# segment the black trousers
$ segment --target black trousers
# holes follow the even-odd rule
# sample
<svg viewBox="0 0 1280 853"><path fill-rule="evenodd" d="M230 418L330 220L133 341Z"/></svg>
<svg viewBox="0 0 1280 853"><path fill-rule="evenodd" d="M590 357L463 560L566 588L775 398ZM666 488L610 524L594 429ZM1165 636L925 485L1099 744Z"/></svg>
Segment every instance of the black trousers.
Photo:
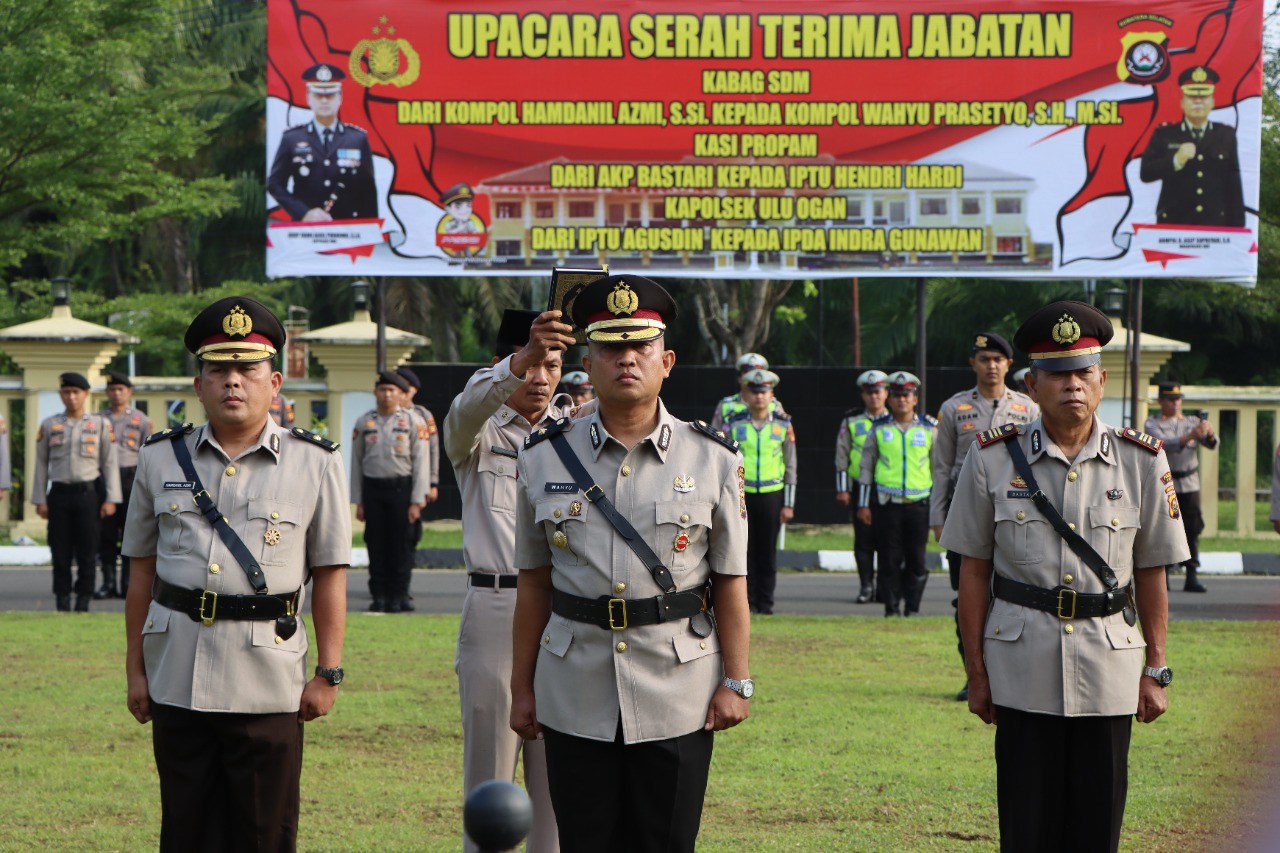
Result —
<svg viewBox="0 0 1280 853"><path fill-rule="evenodd" d="M957 597L952 599L953 615L957 640L957 648L963 663L964 657L963 639L960 630L958 615L958 595L960 580L960 572L962 561L962 555L957 552L948 550L946 556L952 590L957 593Z"/></svg>
<svg viewBox="0 0 1280 853"><path fill-rule="evenodd" d="M162 811L160 853L292 853L296 850L304 729L296 712L267 714L206 713L152 703L153 746L160 784Z"/></svg>
<svg viewBox="0 0 1280 853"><path fill-rule="evenodd" d="M900 601L905 615L917 613L928 578L925 557L929 525L929 503L927 499L908 504L887 503L882 505L873 497L873 522L875 526L880 572L880 585L887 614L898 614Z"/></svg>
<svg viewBox="0 0 1280 853"><path fill-rule="evenodd" d="M121 467L119 471L122 493L122 502L117 505L115 514L100 520L100 531L98 557L103 570L104 584L113 578L118 558L121 568L119 590L123 594L127 588L129 576L129 557L121 554L122 539L127 519L127 512L136 475L136 467Z"/></svg>
<svg viewBox="0 0 1280 853"><path fill-rule="evenodd" d="M67 484L55 482L51 486L47 498L48 520L47 532L53 572L53 593L57 597L69 596L72 592L71 564L74 558L77 568L74 590L77 596L93 596L96 571L96 559L101 501L95 482Z"/></svg>
<svg viewBox="0 0 1280 853"><path fill-rule="evenodd" d="M858 519L857 514L861 489L855 484L852 494L852 507L854 538L854 554L861 590L875 591L875 567L876 541L874 525L863 524Z"/></svg>
<svg viewBox="0 0 1280 853"><path fill-rule="evenodd" d="M784 503L784 489L766 493L746 493L745 498L748 526L747 567L747 587L750 610L768 614L773 613L777 570L777 540L781 526L780 513Z"/></svg>
<svg viewBox="0 0 1280 853"><path fill-rule="evenodd" d="M714 744L713 733L701 730L677 738L629 745L623 743L620 725L614 742L598 741L557 732L544 726L549 790L557 820L561 853L694 853Z"/></svg>
<svg viewBox="0 0 1280 853"><path fill-rule="evenodd" d="M1132 725L1132 716L1092 717L1064 717L1026 712L998 706L995 746L1001 853L1079 853L1083 851L1117 851L1127 793L1127 761Z"/></svg>
<svg viewBox="0 0 1280 853"><path fill-rule="evenodd" d="M362 495L365 519L365 540L369 558L369 590L374 599L398 599L403 595L407 595L410 577L408 537L410 526L407 513L411 498L412 481L410 477L387 479L365 478L362 485Z"/></svg>
<svg viewBox="0 0 1280 853"><path fill-rule="evenodd" d="M1205 527L1201 506L1200 491L1193 492L1177 492L1177 498L1188 544L1190 551L1190 559L1184 565L1189 571L1189 577L1194 576L1193 572L1200 566L1198 540Z"/></svg>

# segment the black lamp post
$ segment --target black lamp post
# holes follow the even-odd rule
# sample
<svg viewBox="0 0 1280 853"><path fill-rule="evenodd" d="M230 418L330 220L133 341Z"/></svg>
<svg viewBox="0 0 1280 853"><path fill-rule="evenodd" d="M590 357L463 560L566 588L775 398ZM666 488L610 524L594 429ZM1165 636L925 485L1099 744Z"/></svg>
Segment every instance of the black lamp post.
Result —
<svg viewBox="0 0 1280 853"><path fill-rule="evenodd" d="M369 311L370 289L369 283L363 280L354 282L350 285L352 293L354 311Z"/></svg>
<svg viewBox="0 0 1280 853"><path fill-rule="evenodd" d="M1123 318L1125 303L1127 295L1125 290L1117 287L1108 289L1102 292L1102 303L1101 308L1107 316Z"/></svg>
<svg viewBox="0 0 1280 853"><path fill-rule="evenodd" d="M60 276L52 279L50 283L54 306L67 306L69 303L70 293L72 282L69 278Z"/></svg>

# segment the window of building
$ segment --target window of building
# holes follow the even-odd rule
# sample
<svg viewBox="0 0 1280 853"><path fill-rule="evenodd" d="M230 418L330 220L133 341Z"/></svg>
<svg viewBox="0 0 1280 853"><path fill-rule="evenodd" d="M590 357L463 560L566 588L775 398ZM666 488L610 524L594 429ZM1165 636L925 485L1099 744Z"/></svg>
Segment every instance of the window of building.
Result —
<svg viewBox="0 0 1280 853"><path fill-rule="evenodd" d="M504 201L496 203L495 210L495 215L497 219L519 219L522 214L522 206L521 202L515 201Z"/></svg>
<svg viewBox="0 0 1280 853"><path fill-rule="evenodd" d="M550 201L537 201L535 204L535 218L540 219L551 219L555 217L555 209L554 202Z"/></svg>
<svg viewBox="0 0 1280 853"><path fill-rule="evenodd" d="M626 206L624 203L610 203L607 207L607 211L606 224L613 226L621 226L625 224L626 218L625 214Z"/></svg>
<svg viewBox="0 0 1280 853"><path fill-rule="evenodd" d="M906 224L906 200L889 201L877 200L873 202L873 224L879 225L894 224Z"/></svg>
<svg viewBox="0 0 1280 853"><path fill-rule="evenodd" d="M999 254L1023 254L1023 237L1006 236L1006 237L996 237L996 252Z"/></svg>
<svg viewBox="0 0 1280 853"><path fill-rule="evenodd" d="M592 201L570 201L568 207L568 214L569 218L578 219L585 219L594 218L595 214L595 203Z"/></svg>
<svg viewBox="0 0 1280 853"><path fill-rule="evenodd" d="M863 199L850 198L847 200L846 211L847 219L860 221L864 218L863 209Z"/></svg>
<svg viewBox="0 0 1280 853"><path fill-rule="evenodd" d="M946 198L928 197L920 198L920 212L922 216L944 216L947 212L947 202Z"/></svg>
<svg viewBox="0 0 1280 853"><path fill-rule="evenodd" d="M995 212L998 214L1010 214L1017 215L1022 213L1022 199L1016 198L995 198Z"/></svg>
<svg viewBox="0 0 1280 853"><path fill-rule="evenodd" d="M961 198L961 214L967 216L972 216L981 215L982 211L981 199L973 197Z"/></svg>
<svg viewBox="0 0 1280 853"><path fill-rule="evenodd" d="M497 257L518 257L522 255L522 244L520 240L497 240L495 243L495 252Z"/></svg>

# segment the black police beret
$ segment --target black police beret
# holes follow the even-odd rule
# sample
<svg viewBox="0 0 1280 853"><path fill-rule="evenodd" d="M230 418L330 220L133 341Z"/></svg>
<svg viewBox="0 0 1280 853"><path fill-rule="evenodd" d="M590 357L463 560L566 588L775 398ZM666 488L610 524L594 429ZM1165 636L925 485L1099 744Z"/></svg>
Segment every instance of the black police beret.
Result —
<svg viewBox="0 0 1280 853"><path fill-rule="evenodd" d="M1012 360L1013 354L1013 348L1005 338L998 334L991 332L983 332L973 337L972 352L987 350L999 353Z"/></svg>
<svg viewBox="0 0 1280 853"><path fill-rule="evenodd" d="M1015 334L1015 342L1019 349L1027 353L1033 367L1053 372L1072 371L1100 363L1102 349L1114 336L1114 327L1104 313L1088 303L1068 300L1053 303L1038 310L1021 325Z"/></svg>
<svg viewBox="0 0 1280 853"><path fill-rule="evenodd" d="M88 391L90 389L90 385L86 377L79 373L75 372L65 372L60 375L60 387L73 387Z"/></svg>
<svg viewBox="0 0 1280 853"><path fill-rule="evenodd" d="M202 361L213 362L235 361L244 363L269 360L283 347L286 335L283 325L273 312L260 302L244 296L234 296L219 300L202 310L188 327L184 339L185 347Z"/></svg>
<svg viewBox="0 0 1280 853"><path fill-rule="evenodd" d="M1179 382L1161 382L1158 386L1158 397L1168 399L1183 399L1184 395Z"/></svg>
<svg viewBox="0 0 1280 853"><path fill-rule="evenodd" d="M415 389L420 389L422 385L421 381L415 371L406 366L397 367L396 373L402 377Z"/></svg>
<svg viewBox="0 0 1280 853"><path fill-rule="evenodd" d="M665 333L666 323L674 319L677 313L676 303L665 289L651 279L631 274L622 274L599 279L585 286L573 302L572 310L573 326L585 330L587 340L597 342L644 341L656 339Z"/></svg>
<svg viewBox="0 0 1280 853"><path fill-rule="evenodd" d="M402 391L409 391L411 387L407 380L395 370L383 370L378 373L375 385L389 384L398 388Z"/></svg>
<svg viewBox="0 0 1280 853"><path fill-rule="evenodd" d="M106 384L107 386L116 385L122 385L128 387L133 387L130 379L126 374L115 371L110 371L106 374L108 378Z"/></svg>
<svg viewBox="0 0 1280 853"><path fill-rule="evenodd" d="M496 343L499 350L524 347L529 342L530 328L541 312L528 310L506 309L498 330Z"/></svg>

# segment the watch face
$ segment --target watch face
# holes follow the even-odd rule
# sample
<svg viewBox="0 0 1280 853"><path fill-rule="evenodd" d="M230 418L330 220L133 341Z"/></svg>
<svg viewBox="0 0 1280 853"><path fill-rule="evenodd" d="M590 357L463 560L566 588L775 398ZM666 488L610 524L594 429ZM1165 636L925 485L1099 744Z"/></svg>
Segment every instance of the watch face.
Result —
<svg viewBox="0 0 1280 853"><path fill-rule="evenodd" d="M750 680L746 680L740 683L742 687L741 694L744 698L750 699L754 693L754 683Z"/></svg>
<svg viewBox="0 0 1280 853"><path fill-rule="evenodd" d="M1161 672L1158 681L1161 686L1168 686L1171 682L1173 678L1173 673L1171 669L1165 666Z"/></svg>

